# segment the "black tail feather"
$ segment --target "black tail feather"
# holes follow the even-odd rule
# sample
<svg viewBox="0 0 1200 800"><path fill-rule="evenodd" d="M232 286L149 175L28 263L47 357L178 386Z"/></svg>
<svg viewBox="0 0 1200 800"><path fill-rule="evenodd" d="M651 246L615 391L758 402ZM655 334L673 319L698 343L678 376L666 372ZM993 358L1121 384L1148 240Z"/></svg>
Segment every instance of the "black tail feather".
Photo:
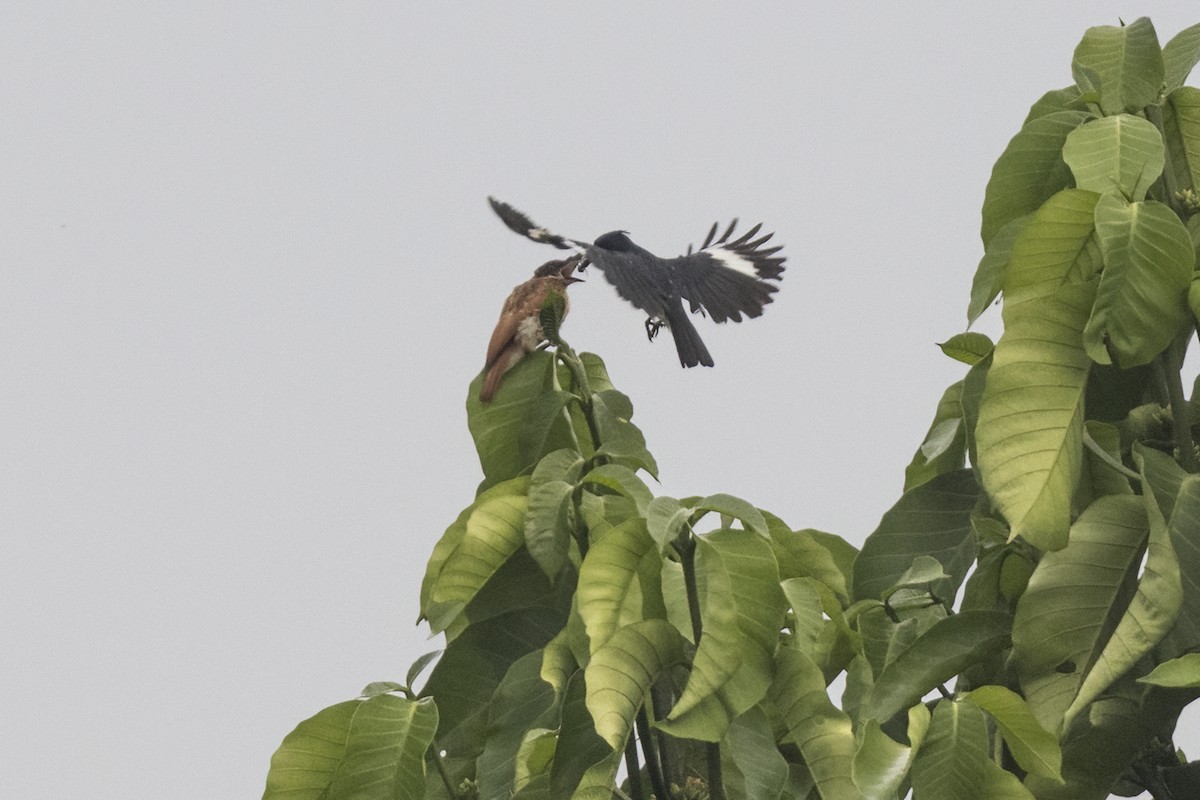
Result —
<svg viewBox="0 0 1200 800"><path fill-rule="evenodd" d="M680 300L676 299L667 309L667 323L673 337L681 365L686 368L701 365L709 367L714 366L714 362L698 332L684 309Z"/></svg>

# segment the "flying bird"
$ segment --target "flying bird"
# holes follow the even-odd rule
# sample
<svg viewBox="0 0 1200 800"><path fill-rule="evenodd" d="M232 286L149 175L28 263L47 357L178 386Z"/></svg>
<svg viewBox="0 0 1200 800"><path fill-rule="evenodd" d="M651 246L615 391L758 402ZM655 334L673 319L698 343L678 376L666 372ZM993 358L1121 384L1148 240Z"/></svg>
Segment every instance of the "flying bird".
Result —
<svg viewBox="0 0 1200 800"><path fill-rule="evenodd" d="M484 370L485 375L480 395L481 402L488 403L494 397L504 375L528 353L536 349L547 337L543 324L542 310L546 305L561 302L559 321L565 317L569 308L567 286L582 280L572 275L581 260L582 255L574 255L566 259L549 261L536 269L533 277L514 288L504 303L499 319L489 342Z"/></svg>
<svg viewBox="0 0 1200 800"><path fill-rule="evenodd" d="M714 366L713 359L683 306L685 299L691 312L705 314L718 323L741 321L742 316L759 317L779 287L769 280L781 281L785 258L778 255L783 246L763 247L773 236L772 232L755 239L761 227L759 223L735 239L731 239L738 220L734 219L718 238L718 224L714 223L699 249L673 258L661 258L632 242L627 231L617 230L604 234L591 243L562 237L534 224L528 216L507 204L489 196L490 205L508 228L534 241L565 249L577 249L582 256L579 271L594 263L621 297L648 314L644 327L651 342L663 327L671 331L682 367Z"/></svg>

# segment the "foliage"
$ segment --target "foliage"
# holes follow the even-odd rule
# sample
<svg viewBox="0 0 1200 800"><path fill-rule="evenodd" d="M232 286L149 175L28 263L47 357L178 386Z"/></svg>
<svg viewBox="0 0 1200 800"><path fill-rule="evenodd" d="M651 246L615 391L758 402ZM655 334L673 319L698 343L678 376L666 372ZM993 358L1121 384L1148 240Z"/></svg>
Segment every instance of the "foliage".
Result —
<svg viewBox="0 0 1200 800"><path fill-rule="evenodd" d="M797 528L737 497L657 497L644 480L659 468L599 357L576 354L559 338L512 369L492 404L479 405L474 384L466 406L484 477L477 495L434 547L421 588L422 616L447 645L420 692L412 686L433 656L420 658L403 684L372 684L362 698L332 706L296 727L272 759L266 798L721 798L859 800L989 798L1085 800L1146 788L1159 798L1200 795L1169 738L1179 713L1200 691L1200 490L1192 419L1200 397L1185 400L1180 370L1200 312L1200 282L1194 282L1200 238L1200 91L1183 83L1200 56L1200 24L1161 47L1149 19L1126 26L1089 29L1074 54L1073 85L1041 97L996 164L983 203L983 246L967 310L970 322L1000 297L1005 332L995 344L978 332L954 335L941 347L966 373L941 396L929 433L906 470L904 491L859 551L834 534ZM829 692L835 678L845 684L838 703Z"/></svg>

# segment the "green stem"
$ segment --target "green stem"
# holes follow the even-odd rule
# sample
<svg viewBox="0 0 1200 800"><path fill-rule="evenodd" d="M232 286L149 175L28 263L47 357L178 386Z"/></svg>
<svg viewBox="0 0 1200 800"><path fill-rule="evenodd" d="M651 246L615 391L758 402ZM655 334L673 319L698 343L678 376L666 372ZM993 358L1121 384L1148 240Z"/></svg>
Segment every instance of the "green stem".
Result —
<svg viewBox="0 0 1200 800"><path fill-rule="evenodd" d="M639 709L636 721L636 726L638 738L641 743L643 757L651 784L652 789L656 797L665 798L669 797L662 766L654 740L647 712L644 705Z"/></svg>
<svg viewBox="0 0 1200 800"><path fill-rule="evenodd" d="M1197 460L1191 435L1190 418L1190 408L1184 395L1179 367L1169 355L1173 347L1160 355L1158 360L1164 373L1172 416L1172 426L1176 448L1179 452L1179 463L1190 474L1198 471Z"/></svg>
<svg viewBox="0 0 1200 800"><path fill-rule="evenodd" d="M1083 443L1090 450L1104 463L1124 476L1132 480L1141 481L1141 477L1138 473L1131 470L1119 461L1114 458L1089 434L1085 428L1083 432Z"/></svg>
<svg viewBox="0 0 1200 800"><path fill-rule="evenodd" d="M702 633L702 623L696 575L695 554L697 546L690 527L685 525L679 536L672 545L680 556L695 644L699 646ZM706 743L705 749L708 777L708 789L711 800L725 800L719 743Z"/></svg>

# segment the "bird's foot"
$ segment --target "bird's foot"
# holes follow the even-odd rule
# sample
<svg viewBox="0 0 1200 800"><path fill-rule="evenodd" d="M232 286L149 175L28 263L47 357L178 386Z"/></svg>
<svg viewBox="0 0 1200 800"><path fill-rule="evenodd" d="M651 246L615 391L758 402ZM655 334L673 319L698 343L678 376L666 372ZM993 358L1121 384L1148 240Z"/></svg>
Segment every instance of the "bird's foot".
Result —
<svg viewBox="0 0 1200 800"><path fill-rule="evenodd" d="M645 328L649 340L653 341L660 331L667 323L659 317L648 317L645 322Z"/></svg>

